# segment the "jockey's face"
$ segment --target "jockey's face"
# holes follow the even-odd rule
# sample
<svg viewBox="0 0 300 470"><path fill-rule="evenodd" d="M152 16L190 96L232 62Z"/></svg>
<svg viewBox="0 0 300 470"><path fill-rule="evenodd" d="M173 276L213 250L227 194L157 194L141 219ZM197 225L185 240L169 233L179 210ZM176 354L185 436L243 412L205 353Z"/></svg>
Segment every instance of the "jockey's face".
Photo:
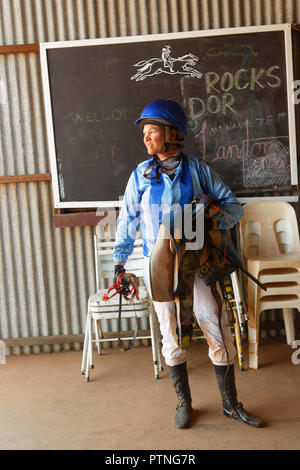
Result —
<svg viewBox="0 0 300 470"><path fill-rule="evenodd" d="M158 154L163 152L164 140L164 129L160 126L153 124L149 123L151 124L145 124L143 128L144 143L147 149L149 155Z"/></svg>
<svg viewBox="0 0 300 470"><path fill-rule="evenodd" d="M170 150L167 152L163 152L163 149L165 141L165 135L163 127L152 123L148 123L143 126L144 143L147 149L149 155L157 155L162 160L163 160L174 154L174 150L175 146L170 145ZM172 140L176 138L176 131L171 131Z"/></svg>

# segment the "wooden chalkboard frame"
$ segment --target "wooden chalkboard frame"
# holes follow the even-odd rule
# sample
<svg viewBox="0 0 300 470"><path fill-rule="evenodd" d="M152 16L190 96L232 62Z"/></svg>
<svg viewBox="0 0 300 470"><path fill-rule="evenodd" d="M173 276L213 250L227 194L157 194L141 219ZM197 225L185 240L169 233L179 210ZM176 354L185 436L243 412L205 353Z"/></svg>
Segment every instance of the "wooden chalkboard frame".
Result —
<svg viewBox="0 0 300 470"><path fill-rule="evenodd" d="M67 202L61 201L59 187L59 182L55 142L54 127L51 99L47 53L48 49L61 48L66 48L118 44L124 44L149 41L162 41L174 39L179 39L229 35L275 31L283 31L285 44L285 58L287 91L288 122L290 150L290 161L291 185L294 186L298 185L295 111L292 97L293 93L293 70L292 47L291 24L283 24L255 26L184 32L120 37L78 40L70 41L46 42L40 44L40 54L45 111L49 153L52 178L53 195L55 208L68 208L121 207L122 201L71 201ZM249 191L249 197L238 198L242 203L243 201L266 199L262 197L251 197L251 191ZM298 197L293 196L287 197L276 196L276 199L283 199L292 202Z"/></svg>

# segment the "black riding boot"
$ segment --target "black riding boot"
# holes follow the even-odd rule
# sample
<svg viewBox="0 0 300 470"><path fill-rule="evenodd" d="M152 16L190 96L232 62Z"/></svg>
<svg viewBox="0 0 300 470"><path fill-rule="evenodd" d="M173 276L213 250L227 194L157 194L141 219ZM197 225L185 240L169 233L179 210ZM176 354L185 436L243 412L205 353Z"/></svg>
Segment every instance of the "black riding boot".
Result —
<svg viewBox="0 0 300 470"><path fill-rule="evenodd" d="M186 428L190 426L191 414L192 414L191 397L186 366L185 362L175 366L168 366L169 375L176 392L179 401L178 405L176 409L177 411L174 422L176 427L181 428Z"/></svg>
<svg viewBox="0 0 300 470"><path fill-rule="evenodd" d="M262 420L246 411L243 407L243 404L238 402L237 397L237 393L235 383L234 368L234 364L227 366L220 366L214 365L215 370L218 384L221 393L223 409L224 415L228 417L240 420L251 426L260 427L262 426Z"/></svg>

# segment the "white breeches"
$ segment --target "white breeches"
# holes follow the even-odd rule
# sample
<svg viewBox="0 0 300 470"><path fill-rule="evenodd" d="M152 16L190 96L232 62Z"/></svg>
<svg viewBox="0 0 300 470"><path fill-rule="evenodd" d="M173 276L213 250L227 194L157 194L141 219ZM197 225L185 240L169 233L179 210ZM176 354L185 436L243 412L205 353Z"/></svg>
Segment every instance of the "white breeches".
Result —
<svg viewBox="0 0 300 470"><path fill-rule="evenodd" d="M221 323L223 336L220 329L218 315L218 306L210 288L196 274L194 285L194 293L193 308L196 319L205 337L209 347L208 355L214 365L227 365L227 356L223 341L223 337L225 341L230 363L232 363L236 353L230 328L228 324L227 317L224 307L221 319ZM158 319L162 336L162 353L167 365L174 366L186 361L186 351L181 349L178 343L175 302L157 302L153 302ZM145 258L144 275L144 283L150 293L149 270L149 258Z"/></svg>

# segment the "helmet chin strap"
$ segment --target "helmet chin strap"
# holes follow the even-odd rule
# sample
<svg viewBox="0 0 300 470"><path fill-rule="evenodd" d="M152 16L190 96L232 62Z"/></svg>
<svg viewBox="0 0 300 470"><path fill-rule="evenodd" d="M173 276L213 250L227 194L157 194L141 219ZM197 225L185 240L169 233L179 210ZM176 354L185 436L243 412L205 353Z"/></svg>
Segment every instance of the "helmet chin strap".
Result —
<svg viewBox="0 0 300 470"><path fill-rule="evenodd" d="M167 153L169 150L170 144L167 142L165 142L163 148L163 153Z"/></svg>

